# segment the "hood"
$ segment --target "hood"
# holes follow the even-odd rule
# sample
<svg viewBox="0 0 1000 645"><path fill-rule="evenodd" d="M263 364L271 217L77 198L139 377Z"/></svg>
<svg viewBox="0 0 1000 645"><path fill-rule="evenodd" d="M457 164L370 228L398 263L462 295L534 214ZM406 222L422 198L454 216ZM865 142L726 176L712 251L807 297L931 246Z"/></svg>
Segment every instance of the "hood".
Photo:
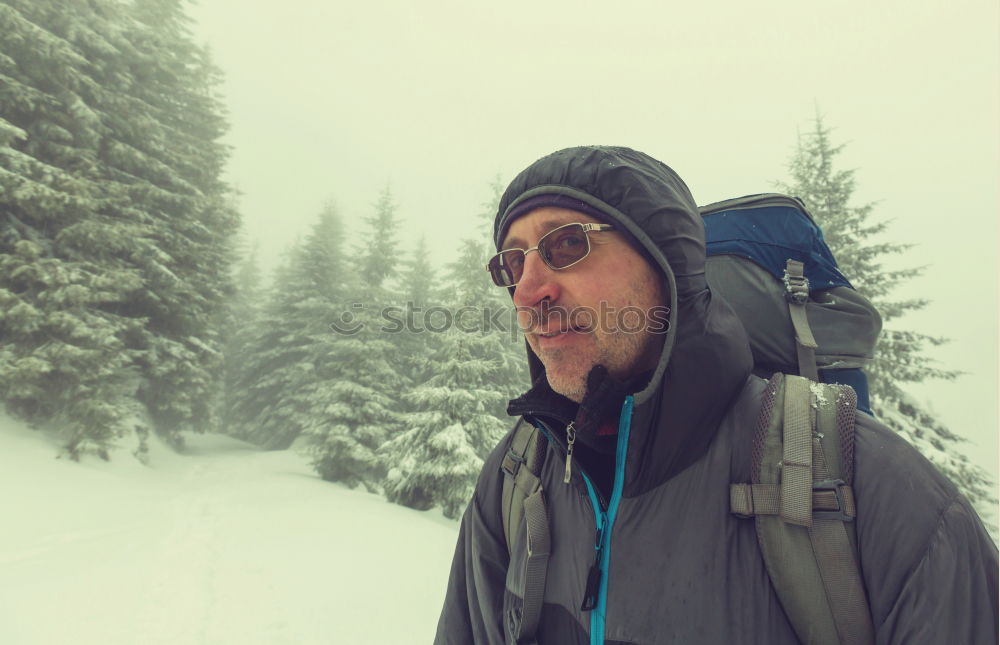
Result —
<svg viewBox="0 0 1000 645"><path fill-rule="evenodd" d="M645 386L634 394L634 406L626 468L626 495L637 494L666 480L700 457L715 436L719 423L751 372L752 358L746 333L731 307L710 292L705 277L705 237L701 216L687 186L669 166L643 153L622 147L584 146L557 151L531 164L514 179L501 198L494 228L494 239L498 248L511 222L509 217L523 201L542 195L563 195L582 201L600 212L606 220L617 225L640 246L665 278L669 294L669 324L658 364ZM537 384L545 368L528 346L531 381Z"/></svg>

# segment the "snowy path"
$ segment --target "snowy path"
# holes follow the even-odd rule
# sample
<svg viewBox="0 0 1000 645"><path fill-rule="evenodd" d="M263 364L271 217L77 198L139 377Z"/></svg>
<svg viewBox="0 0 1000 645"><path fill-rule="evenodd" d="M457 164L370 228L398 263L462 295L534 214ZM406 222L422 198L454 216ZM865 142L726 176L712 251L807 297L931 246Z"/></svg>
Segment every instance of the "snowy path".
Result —
<svg viewBox="0 0 1000 645"><path fill-rule="evenodd" d="M261 452L222 436L191 437L189 455L178 456L161 449L154 453L153 467L143 467L123 452L110 463L89 461L79 464L53 459L51 443L0 416L0 500L0 644L196 644L427 643L432 640L458 526L434 513L419 513L388 504L381 498L317 480L302 457L292 452Z"/></svg>

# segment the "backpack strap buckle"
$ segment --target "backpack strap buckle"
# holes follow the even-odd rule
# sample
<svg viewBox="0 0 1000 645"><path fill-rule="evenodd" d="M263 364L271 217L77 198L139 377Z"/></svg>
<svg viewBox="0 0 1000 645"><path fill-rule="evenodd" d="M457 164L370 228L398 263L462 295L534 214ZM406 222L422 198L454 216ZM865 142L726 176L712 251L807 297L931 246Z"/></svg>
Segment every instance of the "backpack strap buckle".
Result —
<svg viewBox="0 0 1000 645"><path fill-rule="evenodd" d="M512 448L510 448L501 463L501 470L506 474L515 479L522 464L526 462L525 456L520 455Z"/></svg>
<svg viewBox="0 0 1000 645"><path fill-rule="evenodd" d="M812 482L812 488L813 508L812 515L814 519L834 519L844 522L854 521L856 514L852 487L848 485L841 479L830 479Z"/></svg>
<svg viewBox="0 0 1000 645"><path fill-rule="evenodd" d="M786 291L785 296L788 301L795 304L803 305L807 303L809 298L809 281L804 274L804 263L797 261L788 259L786 263L786 267L784 275L784 283Z"/></svg>

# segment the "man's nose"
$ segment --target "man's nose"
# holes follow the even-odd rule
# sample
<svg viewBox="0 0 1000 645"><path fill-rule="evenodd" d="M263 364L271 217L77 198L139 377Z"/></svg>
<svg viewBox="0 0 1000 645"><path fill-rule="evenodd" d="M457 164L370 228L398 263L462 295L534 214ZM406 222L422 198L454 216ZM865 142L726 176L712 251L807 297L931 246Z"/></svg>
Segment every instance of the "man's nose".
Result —
<svg viewBox="0 0 1000 645"><path fill-rule="evenodd" d="M557 301L560 291L555 272L546 265L538 252L531 252L525 256L522 274L514 292L513 301L516 307L532 307L537 305L546 298L553 303Z"/></svg>

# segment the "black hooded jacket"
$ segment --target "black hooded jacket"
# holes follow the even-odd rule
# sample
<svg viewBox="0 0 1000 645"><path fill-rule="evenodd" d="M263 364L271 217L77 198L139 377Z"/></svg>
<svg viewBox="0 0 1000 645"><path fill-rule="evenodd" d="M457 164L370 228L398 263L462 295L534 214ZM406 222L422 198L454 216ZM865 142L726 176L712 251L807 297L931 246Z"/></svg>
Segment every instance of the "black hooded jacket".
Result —
<svg viewBox="0 0 1000 645"><path fill-rule="evenodd" d="M508 409L542 428L549 444L542 474L552 542L538 641L544 645L559 643L720 643L798 643L772 587L758 545L753 523L729 514L729 482L750 480L748 452L765 382L751 375L752 359L744 329L726 302L713 297L706 284L704 229L695 203L681 179L663 163L630 149L591 146L562 150L533 163L514 180L502 198L494 230L498 247L519 204L540 197L582 201L621 229L665 277L669 295L670 323L655 370L620 384L599 370L590 373L587 395L579 406L550 390L541 363L528 348L532 387ZM859 547L878 643L995 643L997 636L997 552L973 510L948 481L910 446L868 416L860 414L857 431L855 484ZM513 644L524 590L522 543L508 556L500 512L503 474L499 465L509 446L509 434L488 457L462 524L436 644ZM578 431L571 482L563 483L567 426L573 420ZM599 570L597 607L585 610L580 605L594 585L593 569ZM597 434L606 419L618 426L615 436Z"/></svg>

